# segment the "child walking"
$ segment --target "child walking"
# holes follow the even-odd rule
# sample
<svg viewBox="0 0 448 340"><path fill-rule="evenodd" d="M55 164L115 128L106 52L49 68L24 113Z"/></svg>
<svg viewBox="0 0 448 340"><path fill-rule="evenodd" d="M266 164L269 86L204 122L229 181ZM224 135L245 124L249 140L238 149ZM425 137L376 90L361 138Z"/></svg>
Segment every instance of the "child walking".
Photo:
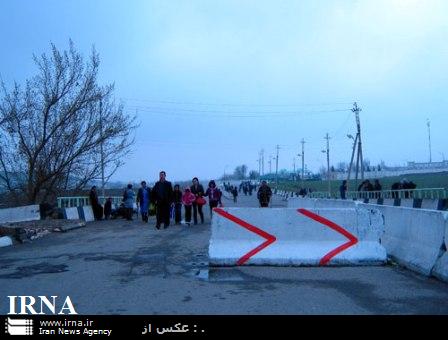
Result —
<svg viewBox="0 0 448 340"><path fill-rule="evenodd" d="M187 225L190 226L191 222L192 205L196 198L196 197L191 191L189 187L186 187L184 193L182 197L182 203L184 204L185 212L185 220Z"/></svg>

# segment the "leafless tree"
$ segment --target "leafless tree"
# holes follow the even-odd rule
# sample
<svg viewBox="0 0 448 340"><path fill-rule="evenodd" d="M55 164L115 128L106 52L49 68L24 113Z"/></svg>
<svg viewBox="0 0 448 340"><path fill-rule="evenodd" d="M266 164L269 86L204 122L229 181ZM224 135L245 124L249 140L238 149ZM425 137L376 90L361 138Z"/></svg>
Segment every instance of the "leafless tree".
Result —
<svg viewBox="0 0 448 340"><path fill-rule="evenodd" d="M248 177L250 178L248 179L254 180L260 177L260 175L258 171L252 170L249 173Z"/></svg>
<svg viewBox="0 0 448 340"><path fill-rule="evenodd" d="M347 170L348 168L348 164L345 162L341 162L337 163L337 164L336 168L338 172L345 172L349 170Z"/></svg>
<svg viewBox="0 0 448 340"><path fill-rule="evenodd" d="M248 169L246 165L239 165L241 166L237 166L234 171L234 175L233 173L235 179L245 179L246 177L247 171Z"/></svg>
<svg viewBox="0 0 448 340"><path fill-rule="evenodd" d="M0 101L0 187L25 198L28 204L44 202L62 190L84 188L89 181L101 178L101 165L104 164L106 181L123 163L123 157L129 152L134 140L133 135L136 125L136 117L124 113L123 105L115 103L113 97L114 84L99 86L97 78L100 61L99 56L94 49L86 62L70 40L69 50L59 51L53 43L50 55L33 56L38 70L37 74L21 86L16 83L9 91L2 82L2 97Z"/></svg>

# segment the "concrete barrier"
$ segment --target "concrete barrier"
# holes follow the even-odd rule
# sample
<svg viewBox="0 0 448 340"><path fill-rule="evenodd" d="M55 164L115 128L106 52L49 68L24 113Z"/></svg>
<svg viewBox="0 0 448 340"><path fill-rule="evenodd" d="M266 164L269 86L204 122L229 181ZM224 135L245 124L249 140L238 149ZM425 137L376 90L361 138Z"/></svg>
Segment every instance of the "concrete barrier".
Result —
<svg viewBox="0 0 448 340"><path fill-rule="evenodd" d="M19 207L14 208L0 209L0 223L9 223L29 221L40 220L40 214L39 205L31 205L27 206Z"/></svg>
<svg viewBox="0 0 448 340"><path fill-rule="evenodd" d="M445 218L445 228L444 245L443 252L439 259L437 261L433 270L432 274L439 279L448 282L448 213L444 212L442 213Z"/></svg>
<svg viewBox="0 0 448 340"><path fill-rule="evenodd" d="M382 238L382 243L385 247L388 255L398 263L410 269L430 277L432 270L441 254L440 252L443 245L445 233L446 216L443 212L430 210L399 207L384 206L368 204L363 206L380 210L383 215L385 232Z"/></svg>
<svg viewBox="0 0 448 340"><path fill-rule="evenodd" d="M0 247L12 246L11 245L13 244L12 241L11 237L7 236L2 236L4 237L0 237Z"/></svg>
<svg viewBox="0 0 448 340"><path fill-rule="evenodd" d="M288 198L287 208L303 208L307 209L322 208L354 208L360 202L349 199L345 200L339 199L324 199L302 198Z"/></svg>
<svg viewBox="0 0 448 340"><path fill-rule="evenodd" d="M412 199L401 199L400 202L400 206L403 207L414 208L414 200Z"/></svg>
<svg viewBox="0 0 448 340"><path fill-rule="evenodd" d="M258 265L295 266L340 265L358 265L383 264L386 260L386 251L379 241L383 228L382 216L378 210L361 208L345 209L299 209L277 208L268 209L258 208L228 208L222 209L216 208L212 221L212 233L209 246L210 266Z"/></svg>
<svg viewBox="0 0 448 340"><path fill-rule="evenodd" d="M439 200L437 199L423 199L421 203L421 208L423 209L438 210L439 206Z"/></svg>
<svg viewBox="0 0 448 340"><path fill-rule="evenodd" d="M394 260L407 268L427 276L433 275L442 280L448 281L448 254L446 250L448 246L448 238L447 213L435 210L440 208L441 200L421 200L422 207L432 206L433 210L411 208L415 205L415 199L401 200L401 203L412 207L387 206L396 202L394 199L384 199L386 205L366 204L351 201L319 199L303 199L288 199L288 207L315 209L324 208L347 208L359 206L369 209L378 209L383 214L385 231L381 241L389 256Z"/></svg>
<svg viewBox="0 0 448 340"><path fill-rule="evenodd" d="M290 208L299 208L314 209L317 199L311 198L303 198L299 197L297 198L292 198L288 199L287 203L287 207Z"/></svg>
<svg viewBox="0 0 448 340"><path fill-rule="evenodd" d="M395 199L393 199L386 198L382 200L384 201L383 202L382 204L386 206L395 206Z"/></svg>
<svg viewBox="0 0 448 340"><path fill-rule="evenodd" d="M73 207L69 208L65 208L63 209L64 219L75 220L80 219L79 213L77 207Z"/></svg>
<svg viewBox="0 0 448 340"><path fill-rule="evenodd" d="M78 207L78 212L79 218L87 222L90 222L95 220L92 208L91 206L81 206L83 207Z"/></svg>

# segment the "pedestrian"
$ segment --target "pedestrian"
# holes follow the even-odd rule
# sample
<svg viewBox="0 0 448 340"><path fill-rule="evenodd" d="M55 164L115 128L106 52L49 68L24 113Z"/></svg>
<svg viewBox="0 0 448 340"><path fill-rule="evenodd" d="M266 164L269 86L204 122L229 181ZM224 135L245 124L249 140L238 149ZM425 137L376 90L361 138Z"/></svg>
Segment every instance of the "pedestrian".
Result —
<svg viewBox="0 0 448 340"><path fill-rule="evenodd" d="M170 221L170 206L173 200L173 190L171 182L166 180L166 172L162 170L159 174L159 181L155 183L153 188L151 197L153 201L156 205L156 229L160 229L162 222L165 229L169 227Z"/></svg>
<svg viewBox="0 0 448 340"><path fill-rule="evenodd" d="M190 188L191 192L195 195L196 199L193 203L193 220L195 225L197 225L198 221L198 217L197 215L199 214L201 222L202 225L204 222L203 206L202 204L198 204L197 200L205 195L204 194L204 190L203 186L199 183L198 177L194 177L192 181L192 184Z"/></svg>
<svg viewBox="0 0 448 340"><path fill-rule="evenodd" d="M340 195L341 199L346 199L347 185L347 180L343 180L341 186L339 187Z"/></svg>
<svg viewBox="0 0 448 340"><path fill-rule="evenodd" d="M209 200L210 214L211 217L214 210L212 209L222 205L221 199L222 195L221 191L216 186L215 180L211 180L208 185L208 188L204 196L208 196Z"/></svg>
<svg viewBox="0 0 448 340"><path fill-rule="evenodd" d="M191 222L191 216L193 203L196 199L196 196L192 193L190 188L186 187L184 192L182 196L182 202L184 206L185 212L185 221L188 226L190 226Z"/></svg>
<svg viewBox="0 0 448 340"><path fill-rule="evenodd" d="M262 183L257 193L257 197L259 201L260 205L260 207L268 207L269 205L272 194L271 188L268 186L266 181L262 181Z"/></svg>
<svg viewBox="0 0 448 340"><path fill-rule="evenodd" d="M112 213L112 199L110 196L106 201L105 203L104 210L105 219L108 220L110 217Z"/></svg>
<svg viewBox="0 0 448 340"><path fill-rule="evenodd" d="M236 187L232 187L231 194L232 192L234 203L238 203L237 202L238 191Z"/></svg>
<svg viewBox="0 0 448 340"><path fill-rule="evenodd" d="M382 187L378 179L375 179L373 187L373 189L375 192L375 198L380 198L381 196Z"/></svg>
<svg viewBox="0 0 448 340"><path fill-rule="evenodd" d="M137 198L137 203L140 207L140 211L142 216L142 221L144 222L148 222L149 216L148 218L149 203L150 205L151 195L151 190L147 185L146 181L141 181L141 186L138 191Z"/></svg>
<svg viewBox="0 0 448 340"><path fill-rule="evenodd" d="M95 220L102 220L103 218L103 208L100 203L99 200L98 195L96 190L96 186L92 186L90 191L89 196L91 203L92 208Z"/></svg>
<svg viewBox="0 0 448 340"><path fill-rule="evenodd" d="M130 182L124 192L123 197L124 206L126 210L126 218L127 220L131 221L133 220L132 216L133 216L134 205L135 199L135 194L133 190L133 186Z"/></svg>
<svg viewBox="0 0 448 340"><path fill-rule="evenodd" d="M179 185L177 183L174 187L173 195L175 224L179 224L181 221L182 201L182 199L183 195ZM191 209L190 211L190 218L191 216Z"/></svg>

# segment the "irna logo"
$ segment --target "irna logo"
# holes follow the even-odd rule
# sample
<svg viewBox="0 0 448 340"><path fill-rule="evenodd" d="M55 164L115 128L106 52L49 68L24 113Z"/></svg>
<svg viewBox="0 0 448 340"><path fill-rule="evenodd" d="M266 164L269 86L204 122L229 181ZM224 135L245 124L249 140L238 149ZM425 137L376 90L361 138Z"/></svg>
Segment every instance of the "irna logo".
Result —
<svg viewBox="0 0 448 340"><path fill-rule="evenodd" d="M10 304L9 314L13 315L17 315L37 314L41 315L50 314L78 314L75 309L73 303L68 295L63 302L56 296L51 296L49 299L45 296L38 296L37 299L32 296L8 296Z"/></svg>

